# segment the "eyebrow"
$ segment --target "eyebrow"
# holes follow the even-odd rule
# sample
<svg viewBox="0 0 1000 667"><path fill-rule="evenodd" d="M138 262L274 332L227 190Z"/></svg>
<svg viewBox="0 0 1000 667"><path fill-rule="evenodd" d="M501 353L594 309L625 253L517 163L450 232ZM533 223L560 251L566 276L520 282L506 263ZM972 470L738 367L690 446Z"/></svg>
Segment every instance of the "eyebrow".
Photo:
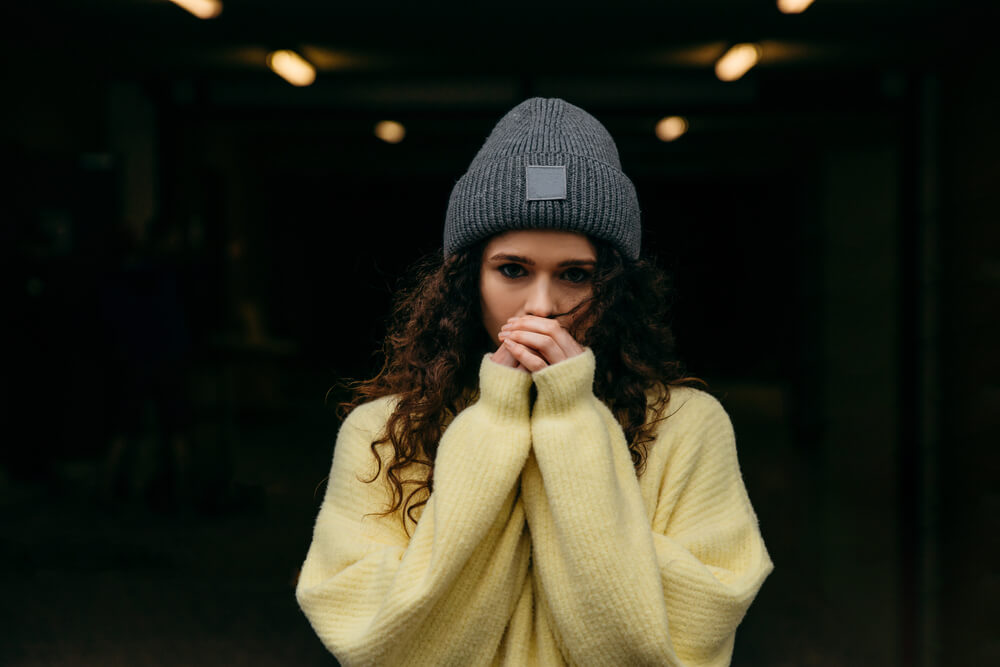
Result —
<svg viewBox="0 0 1000 667"><path fill-rule="evenodd" d="M490 262L499 261L511 261L531 266L535 266L535 262L529 258L512 254L498 253L489 258ZM558 267L579 266L591 266L596 263L596 259L570 259L559 263Z"/></svg>

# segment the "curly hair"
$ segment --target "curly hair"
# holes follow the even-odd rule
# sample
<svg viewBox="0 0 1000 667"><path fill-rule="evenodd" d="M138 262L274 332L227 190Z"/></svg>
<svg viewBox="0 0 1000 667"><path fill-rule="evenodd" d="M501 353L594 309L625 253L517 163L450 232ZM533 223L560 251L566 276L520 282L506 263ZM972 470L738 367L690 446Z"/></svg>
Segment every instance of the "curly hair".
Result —
<svg viewBox="0 0 1000 667"><path fill-rule="evenodd" d="M369 483L380 477L384 462L377 449L387 444L393 448L384 467L392 499L382 516L402 510L402 520L417 521L411 512L425 504L433 487L433 464L442 434L453 417L477 398L477 373L482 356L495 348L482 323L479 287L481 257L487 241L442 259L439 253L420 262L413 272L414 282L397 296L383 350L384 366L373 379L354 384L354 399L341 405L345 413L362 404L384 396L395 396L396 403L382 435L370 444L378 466ZM705 383L687 375L674 355L674 338L667 319L671 290L666 274L648 259L630 260L608 244L592 239L597 253L590 298L580 305L569 332L582 344L591 347L596 359L594 394L610 408L623 429L637 474L643 470L647 451L670 398L669 386Z"/></svg>

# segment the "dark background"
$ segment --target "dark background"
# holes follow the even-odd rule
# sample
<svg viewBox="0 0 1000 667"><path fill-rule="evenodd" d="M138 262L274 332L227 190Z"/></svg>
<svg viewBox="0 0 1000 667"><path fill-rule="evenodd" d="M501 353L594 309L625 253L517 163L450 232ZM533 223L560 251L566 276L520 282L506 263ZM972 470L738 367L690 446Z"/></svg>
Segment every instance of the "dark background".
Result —
<svg viewBox="0 0 1000 667"><path fill-rule="evenodd" d="M981 665L998 663L998 416L1000 412L1000 205L997 3L967 1L819 0L801 16L782 16L770 0L567 2L336 2L228 0L220 18L203 22L162 0L61 1L3 6L0 221L6 349L0 404L5 425L0 463L0 663L7 665L332 664L295 604L292 583L307 549L338 422L339 380L371 374L392 290L411 262L438 248L449 191L501 114L529 95L560 96L598 116L615 138L644 210L644 248L673 274L677 291L674 324L681 355L727 407L735 423L745 479L776 567L738 632L734 665ZM295 89L266 69L265 54L275 48L296 48L319 67L315 85ZM728 45L743 40L762 44L762 62L736 83L719 82L711 66ZM689 118L690 132L671 144L654 138L656 120L676 113ZM383 118L403 122L408 136L397 146L376 140L371 128Z"/></svg>

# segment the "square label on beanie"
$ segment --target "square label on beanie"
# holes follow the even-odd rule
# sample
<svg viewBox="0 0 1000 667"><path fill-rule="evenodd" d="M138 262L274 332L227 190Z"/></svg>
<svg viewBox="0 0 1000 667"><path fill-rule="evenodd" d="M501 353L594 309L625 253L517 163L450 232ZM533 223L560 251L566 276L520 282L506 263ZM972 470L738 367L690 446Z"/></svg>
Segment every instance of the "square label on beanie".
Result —
<svg viewBox="0 0 1000 667"><path fill-rule="evenodd" d="M544 166L526 165L526 200L530 201L566 199L566 166Z"/></svg>

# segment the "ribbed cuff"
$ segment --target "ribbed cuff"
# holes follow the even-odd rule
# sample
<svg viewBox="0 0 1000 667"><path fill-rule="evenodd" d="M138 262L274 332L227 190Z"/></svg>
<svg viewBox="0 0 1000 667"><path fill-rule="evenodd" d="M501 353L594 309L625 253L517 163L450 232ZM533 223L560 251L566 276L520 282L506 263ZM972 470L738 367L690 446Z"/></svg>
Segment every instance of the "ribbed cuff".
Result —
<svg viewBox="0 0 1000 667"><path fill-rule="evenodd" d="M532 374L532 378L538 390L538 396L535 407L536 411L547 413L563 411L592 393L596 361L591 349L587 347L583 353L550 366Z"/></svg>
<svg viewBox="0 0 1000 667"><path fill-rule="evenodd" d="M480 371L479 402L501 420L513 420L526 419L530 416L529 392L532 381L532 375L524 370L512 368L493 362L490 354L486 354L481 362Z"/></svg>

